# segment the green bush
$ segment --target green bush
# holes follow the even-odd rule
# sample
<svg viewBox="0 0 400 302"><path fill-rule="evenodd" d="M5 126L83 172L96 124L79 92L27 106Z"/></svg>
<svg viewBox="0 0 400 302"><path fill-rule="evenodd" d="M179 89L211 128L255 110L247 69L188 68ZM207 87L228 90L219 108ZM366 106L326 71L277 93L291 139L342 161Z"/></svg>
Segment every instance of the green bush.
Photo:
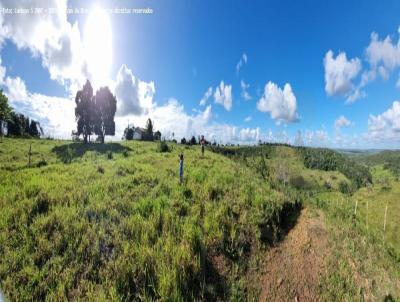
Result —
<svg viewBox="0 0 400 302"><path fill-rule="evenodd" d="M158 142L157 151L160 152L169 152L171 151L170 148L166 142L167 141L162 140L164 141L160 141Z"/></svg>
<svg viewBox="0 0 400 302"><path fill-rule="evenodd" d="M351 186L350 186L348 182L343 180L339 184L339 191L344 194L351 194L352 192Z"/></svg>
<svg viewBox="0 0 400 302"><path fill-rule="evenodd" d="M290 184L297 189L301 190L302 189L306 189L307 185L307 184L303 176L299 175L297 176L295 176L290 179Z"/></svg>
<svg viewBox="0 0 400 302"><path fill-rule="evenodd" d="M72 150L69 145L61 155L61 160L64 164L68 164L71 163L73 158L74 154L73 150Z"/></svg>

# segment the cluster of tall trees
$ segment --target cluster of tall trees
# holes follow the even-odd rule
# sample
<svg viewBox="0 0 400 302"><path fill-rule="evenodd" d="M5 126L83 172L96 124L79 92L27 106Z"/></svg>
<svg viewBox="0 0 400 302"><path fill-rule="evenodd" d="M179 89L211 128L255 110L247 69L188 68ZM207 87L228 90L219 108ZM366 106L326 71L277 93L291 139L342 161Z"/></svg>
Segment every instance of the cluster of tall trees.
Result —
<svg viewBox="0 0 400 302"><path fill-rule="evenodd" d="M372 183L372 175L367 167L358 163L353 160L348 158L342 154L332 150L323 148L309 148L301 147L297 149L299 149L304 161L304 165L308 168L313 169L318 169L328 171L339 171L352 181L355 187L358 188L365 186L370 183Z"/></svg>
<svg viewBox="0 0 400 302"><path fill-rule="evenodd" d="M90 82L87 81L83 88L77 92L75 99L76 104L75 113L77 124L77 130L74 134L79 137L81 134L85 143L89 141L92 134L97 135L99 141L103 143L106 135L115 135L115 123L114 119L117 107L116 103L117 103L116 97L111 93L108 87L101 87L94 96L93 89Z"/></svg>
<svg viewBox="0 0 400 302"><path fill-rule="evenodd" d="M1 89L0 92L0 120L1 124L0 135L3 136L3 123L7 123L7 136L26 137L34 137L38 138L43 135L43 130L39 122L32 119L22 114L17 113L12 110L8 103L8 99Z"/></svg>

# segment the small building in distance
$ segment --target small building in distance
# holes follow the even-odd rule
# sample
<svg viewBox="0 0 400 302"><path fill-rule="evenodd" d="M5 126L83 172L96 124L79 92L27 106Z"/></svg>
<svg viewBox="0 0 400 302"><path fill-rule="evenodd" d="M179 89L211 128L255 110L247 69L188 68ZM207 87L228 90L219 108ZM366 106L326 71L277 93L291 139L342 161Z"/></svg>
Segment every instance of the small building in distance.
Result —
<svg viewBox="0 0 400 302"><path fill-rule="evenodd" d="M135 127L134 130L133 139L136 140L142 140L144 137L144 135L146 131L144 128L139 127Z"/></svg>

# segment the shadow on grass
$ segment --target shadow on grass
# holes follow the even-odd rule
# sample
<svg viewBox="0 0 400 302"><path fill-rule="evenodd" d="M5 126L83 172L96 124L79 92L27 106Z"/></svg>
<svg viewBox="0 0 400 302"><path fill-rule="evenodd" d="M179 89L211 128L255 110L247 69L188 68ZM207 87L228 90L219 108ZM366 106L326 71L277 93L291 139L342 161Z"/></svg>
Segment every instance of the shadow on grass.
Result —
<svg viewBox="0 0 400 302"><path fill-rule="evenodd" d="M269 221L259 224L259 228L261 233L261 241L265 244L272 246L278 243L283 240L290 231L296 224L300 215L302 208L303 208L301 202L296 202L292 203L286 202L281 210L274 213Z"/></svg>
<svg viewBox="0 0 400 302"><path fill-rule="evenodd" d="M101 154L105 154L110 152L115 153L122 153L126 151L132 151L132 149L126 146L124 146L118 143L103 143L105 144L97 143L81 143L77 142L53 147L52 150L57 156L61 161L66 162L70 161L73 159L82 157L87 152L93 151L97 152Z"/></svg>

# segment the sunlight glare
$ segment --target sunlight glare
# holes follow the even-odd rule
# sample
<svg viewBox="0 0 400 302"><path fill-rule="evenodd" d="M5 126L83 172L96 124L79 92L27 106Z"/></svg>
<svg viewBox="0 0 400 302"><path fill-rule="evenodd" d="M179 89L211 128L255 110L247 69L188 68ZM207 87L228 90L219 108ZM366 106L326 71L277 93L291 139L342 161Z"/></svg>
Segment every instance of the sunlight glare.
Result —
<svg viewBox="0 0 400 302"><path fill-rule="evenodd" d="M84 35L84 43L85 55L88 65L88 69L92 77L92 85L98 87L101 85L106 85L109 80L112 61L112 34L110 18L106 12L99 8L95 8L89 15L86 23Z"/></svg>

